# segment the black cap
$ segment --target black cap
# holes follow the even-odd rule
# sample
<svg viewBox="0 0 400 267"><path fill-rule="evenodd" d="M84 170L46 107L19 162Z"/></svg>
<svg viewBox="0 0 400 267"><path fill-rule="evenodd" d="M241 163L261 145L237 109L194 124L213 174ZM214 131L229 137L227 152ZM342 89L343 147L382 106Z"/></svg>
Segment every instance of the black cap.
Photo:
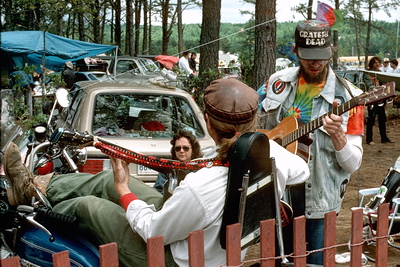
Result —
<svg viewBox="0 0 400 267"><path fill-rule="evenodd" d="M300 59L311 60L328 60L332 57L331 38L331 29L329 25L321 21L315 20L308 20L299 23L296 28L295 34L295 38L296 46L298 49L298 55Z"/></svg>

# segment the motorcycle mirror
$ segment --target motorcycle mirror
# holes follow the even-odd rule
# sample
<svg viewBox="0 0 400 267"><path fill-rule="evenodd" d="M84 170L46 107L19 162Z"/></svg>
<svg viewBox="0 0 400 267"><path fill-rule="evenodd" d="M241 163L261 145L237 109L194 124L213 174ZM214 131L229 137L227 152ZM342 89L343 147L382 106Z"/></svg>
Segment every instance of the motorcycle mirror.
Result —
<svg viewBox="0 0 400 267"><path fill-rule="evenodd" d="M56 98L59 104L64 108L68 107L70 104L70 96L68 92L65 88L59 88L56 92Z"/></svg>
<svg viewBox="0 0 400 267"><path fill-rule="evenodd" d="M55 113L57 103L63 108L69 107L70 103L70 96L66 88L58 88L56 92L56 99L54 102L54 104L47 123L50 127L51 125L51 120ZM59 112L58 109L57 112Z"/></svg>

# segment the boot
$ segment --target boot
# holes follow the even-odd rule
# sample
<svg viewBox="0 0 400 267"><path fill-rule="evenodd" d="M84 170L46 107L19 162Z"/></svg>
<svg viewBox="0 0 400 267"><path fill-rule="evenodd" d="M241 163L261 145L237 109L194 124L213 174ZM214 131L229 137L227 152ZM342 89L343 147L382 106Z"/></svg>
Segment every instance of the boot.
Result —
<svg viewBox="0 0 400 267"><path fill-rule="evenodd" d="M7 147L4 154L4 171L6 176L10 183L10 188L7 189L7 193L8 199L11 205L15 206L16 205L27 204L29 205L33 196L38 198L37 194L35 190L35 183L43 194L46 190L47 186L53 174L49 174L44 177L35 177L27 168L22 162L20 154L18 148L15 144L11 142Z"/></svg>

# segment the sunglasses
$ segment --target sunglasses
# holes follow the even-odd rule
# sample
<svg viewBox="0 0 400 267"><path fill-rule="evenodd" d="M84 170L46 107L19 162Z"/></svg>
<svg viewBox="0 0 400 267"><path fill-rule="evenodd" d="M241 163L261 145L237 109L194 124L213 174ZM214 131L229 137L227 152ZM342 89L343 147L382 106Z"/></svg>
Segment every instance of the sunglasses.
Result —
<svg viewBox="0 0 400 267"><path fill-rule="evenodd" d="M182 147L184 151L187 152L191 149L190 147L186 146L177 146L173 149L177 152L181 151Z"/></svg>

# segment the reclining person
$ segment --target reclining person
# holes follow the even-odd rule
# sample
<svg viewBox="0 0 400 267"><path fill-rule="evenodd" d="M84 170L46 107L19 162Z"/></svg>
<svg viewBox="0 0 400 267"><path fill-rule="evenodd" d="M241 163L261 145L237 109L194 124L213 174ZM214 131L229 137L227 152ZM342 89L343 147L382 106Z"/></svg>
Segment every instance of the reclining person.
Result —
<svg viewBox="0 0 400 267"><path fill-rule="evenodd" d="M17 205L29 203L36 187L46 194L55 211L75 216L80 219L80 229L94 233L100 243L117 242L120 262L122 266L147 266L146 239L160 235L164 236L166 266L189 266L188 247L188 237L190 232L200 229L204 231L205 266L216 266L226 263L226 251L220 247L219 237L224 207L229 167L213 165L188 174L185 178L175 189L172 196L162 205L162 194L137 179L131 177L128 168L129 163L123 160L111 157L112 171L104 171L97 174L76 173L61 175L33 176L21 162L21 157L15 144L11 144L6 150L4 167L11 186L7 191L9 200L12 205ZM257 116L258 95L254 90L236 79L219 79L211 83L204 93L205 117L208 131L218 146L203 157L226 161L229 151L241 133L255 131ZM304 182L309 177L309 170L305 161L270 140L270 156L275 157L280 198L286 185ZM242 257L246 256L244 250Z"/></svg>

